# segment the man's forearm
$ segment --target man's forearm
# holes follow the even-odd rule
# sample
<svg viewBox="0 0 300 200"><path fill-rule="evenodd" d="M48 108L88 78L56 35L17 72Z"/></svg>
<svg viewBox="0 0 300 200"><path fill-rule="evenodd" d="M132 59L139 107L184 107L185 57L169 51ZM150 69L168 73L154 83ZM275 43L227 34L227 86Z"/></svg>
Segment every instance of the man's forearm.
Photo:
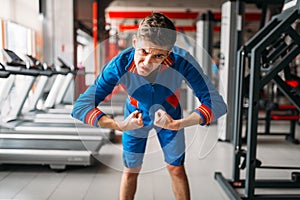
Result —
<svg viewBox="0 0 300 200"><path fill-rule="evenodd" d="M193 112L191 114L186 117L182 118L183 119L178 120L179 125L177 126L179 127L178 130L187 127L195 125L198 125L202 123L202 119L197 113Z"/></svg>
<svg viewBox="0 0 300 200"><path fill-rule="evenodd" d="M113 119L106 115L103 116L99 119L98 124L101 128L108 128L116 130L122 131L120 127L118 122L117 122Z"/></svg>
<svg viewBox="0 0 300 200"><path fill-rule="evenodd" d="M104 128L108 128L121 131L132 130L143 127L144 125L142 117L142 115L139 111L135 111L129 115L125 120L121 121L116 121L108 116L106 115L103 116L99 119L98 124L100 127Z"/></svg>

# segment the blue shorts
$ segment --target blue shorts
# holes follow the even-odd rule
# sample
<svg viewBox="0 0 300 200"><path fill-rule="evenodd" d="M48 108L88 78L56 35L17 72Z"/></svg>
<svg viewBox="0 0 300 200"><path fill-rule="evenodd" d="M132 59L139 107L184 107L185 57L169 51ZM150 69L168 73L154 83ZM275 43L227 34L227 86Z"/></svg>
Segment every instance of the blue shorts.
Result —
<svg viewBox="0 0 300 200"><path fill-rule="evenodd" d="M169 130L154 126L153 121L155 111L159 109L159 106L153 110L146 112L142 110L138 110L143 113L144 127L135 130L127 131L123 132L122 138L123 150L123 165L128 168L133 168L141 166L143 162L144 154L146 149L146 145L149 132L152 129L156 130L159 142L163 152L164 156L165 162L171 165L178 166L183 165L185 157L185 143L184 130L174 131ZM127 104L125 108L125 117L127 117L133 110L137 110L131 106ZM130 107L128 110L128 106Z"/></svg>

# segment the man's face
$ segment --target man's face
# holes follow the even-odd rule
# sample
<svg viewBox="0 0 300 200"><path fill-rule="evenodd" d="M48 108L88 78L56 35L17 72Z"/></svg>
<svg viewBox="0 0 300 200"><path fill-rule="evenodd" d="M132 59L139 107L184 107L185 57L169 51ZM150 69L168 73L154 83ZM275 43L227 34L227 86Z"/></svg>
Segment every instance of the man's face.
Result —
<svg viewBox="0 0 300 200"><path fill-rule="evenodd" d="M142 76L147 76L152 72L157 69L164 60L168 56L169 52L166 47L162 47L154 44L148 40L144 40L135 38L133 40L133 45L135 49L134 60L137 70L138 74Z"/></svg>

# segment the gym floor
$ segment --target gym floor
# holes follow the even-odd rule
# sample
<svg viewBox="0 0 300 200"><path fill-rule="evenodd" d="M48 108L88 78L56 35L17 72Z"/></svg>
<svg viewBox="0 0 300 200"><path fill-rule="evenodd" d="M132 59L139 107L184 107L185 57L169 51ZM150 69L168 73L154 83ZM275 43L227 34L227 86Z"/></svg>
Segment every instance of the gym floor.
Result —
<svg viewBox="0 0 300 200"><path fill-rule="evenodd" d="M68 167L66 171L60 172L55 172L51 170L46 166L34 165L3 165L0 169L0 199L37 200L42 200L46 199L55 200L105 200L118 199L121 174L121 143L112 143L104 146L100 151L99 163L88 167ZM217 126L213 125L208 128L204 127L191 127L186 130L186 142L187 146L186 167L191 189L191 197L195 200L203 199L218 200L227 200L228 198L223 190L214 178L214 172L219 171L227 178L231 178L232 168L232 153L233 149L232 145L226 142L217 142ZM149 139L143 169L140 175L136 197L137 200L165 200L174 199L172 191L170 178L165 167L155 134L151 133ZM260 136L258 140L258 159L267 165L300 166L300 160L299 145L292 144L284 140L283 136ZM274 178L290 179L291 170L275 170L257 169L257 177L269 179ZM260 193L271 192L276 194L281 193L300 193L299 189L283 190L257 190L256 193ZM282 129L288 130L287 123L279 123L275 126L271 126L278 130ZM300 138L300 127L297 125L296 138Z"/></svg>

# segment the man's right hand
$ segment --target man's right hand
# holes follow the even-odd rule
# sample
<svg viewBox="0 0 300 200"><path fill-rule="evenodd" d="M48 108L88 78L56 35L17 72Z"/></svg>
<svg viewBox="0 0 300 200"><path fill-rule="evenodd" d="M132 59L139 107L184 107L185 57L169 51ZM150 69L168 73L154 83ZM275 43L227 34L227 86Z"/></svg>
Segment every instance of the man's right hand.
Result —
<svg viewBox="0 0 300 200"><path fill-rule="evenodd" d="M118 122L118 125L122 131L131 130L132 130L143 127L144 125L144 123L142 117L142 113L136 110L127 117L124 121Z"/></svg>

